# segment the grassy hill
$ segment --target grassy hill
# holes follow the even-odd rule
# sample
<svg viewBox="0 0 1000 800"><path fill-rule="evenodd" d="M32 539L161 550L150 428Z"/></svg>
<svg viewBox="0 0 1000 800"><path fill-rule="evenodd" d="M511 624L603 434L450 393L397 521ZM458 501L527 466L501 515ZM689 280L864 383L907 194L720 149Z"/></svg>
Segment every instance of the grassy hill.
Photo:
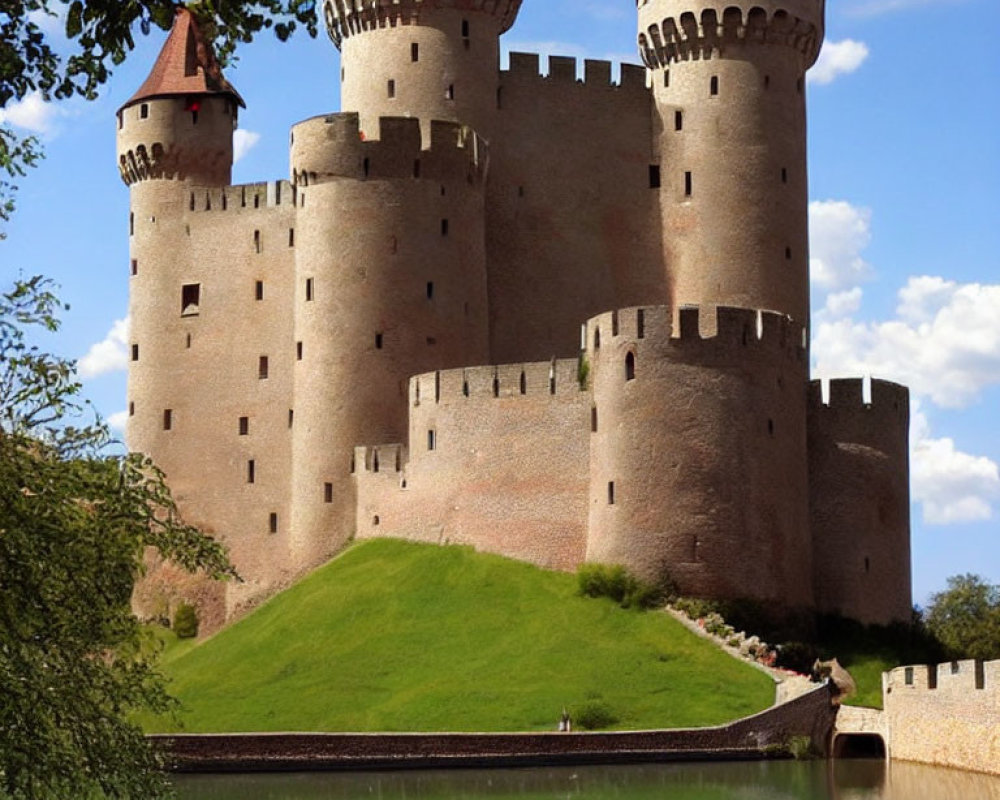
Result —
<svg viewBox="0 0 1000 800"><path fill-rule="evenodd" d="M585 709L602 710L618 720L605 726L614 729L714 725L762 710L773 702L774 688L769 677L734 660L661 613L623 610L608 600L578 597L575 576L540 570L529 565L456 547L440 547L379 540L358 545L238 623L198 646L169 640L161 664L184 708L177 719L146 719L143 724L150 732L325 731L499 731L553 730L564 706L578 718Z"/></svg>

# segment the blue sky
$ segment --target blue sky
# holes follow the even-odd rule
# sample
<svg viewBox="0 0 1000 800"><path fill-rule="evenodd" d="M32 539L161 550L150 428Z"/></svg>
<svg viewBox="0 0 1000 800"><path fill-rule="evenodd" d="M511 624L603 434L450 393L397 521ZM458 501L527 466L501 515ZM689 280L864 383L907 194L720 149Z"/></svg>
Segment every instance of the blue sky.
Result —
<svg viewBox="0 0 1000 800"><path fill-rule="evenodd" d="M828 4L827 45L809 83L814 368L817 376L870 375L908 383L913 393L912 467L914 600L921 604L953 574L972 571L1000 584L1000 418L1000 53L1000 4L995 0L832 0ZM114 111L143 81L166 34L155 30L116 72L98 101L46 104L38 96L0 110L0 122L41 136L48 158L22 182L17 212L0 247L0 278L6 286L19 275L45 274L55 279L71 308L49 348L79 360L86 393L102 414L118 425L125 405L128 195L116 171ZM235 183L288 177L288 127L303 118L339 109L339 54L323 33L316 41L300 35L282 46L267 35L241 50L239 63L226 72L249 104L242 118ZM518 22L503 40L504 48L635 62L635 4L626 0L525 0Z"/></svg>

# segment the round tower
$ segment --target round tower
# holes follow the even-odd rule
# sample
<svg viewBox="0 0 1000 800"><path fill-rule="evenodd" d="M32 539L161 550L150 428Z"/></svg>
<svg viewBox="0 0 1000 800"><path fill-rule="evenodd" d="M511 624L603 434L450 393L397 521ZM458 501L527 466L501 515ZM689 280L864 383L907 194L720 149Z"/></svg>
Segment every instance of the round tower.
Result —
<svg viewBox="0 0 1000 800"><path fill-rule="evenodd" d="M329 36L342 52L341 83L341 109L360 112L362 131L372 130L381 116L412 116L422 119L424 135L429 134L428 119L447 120L469 125L485 136L490 136L499 85L499 36L513 24L522 0L473 0L457 3L452 0L367 0L363 3L326 0L323 11Z"/></svg>
<svg viewBox="0 0 1000 800"><path fill-rule="evenodd" d="M659 123L659 150L665 262L674 280L675 304L721 305L776 310L808 327L808 208L806 142L805 72L816 60L823 38L825 0L639 0L639 50L651 71Z"/></svg>
<svg viewBox="0 0 1000 800"><path fill-rule="evenodd" d="M292 171L298 195L294 313L297 357L294 379L292 509L297 555L305 564L336 551L355 528L355 507L351 463L355 446L406 441L408 384L411 374L489 362L486 298L484 185L488 160L484 143L466 128L450 122L431 122L429 139L423 140L417 119L385 118L362 138L357 114L339 114L307 120L292 128Z"/></svg>
<svg viewBox="0 0 1000 800"><path fill-rule="evenodd" d="M590 505L587 561L622 564L647 581L671 581L682 595L729 599L752 598L793 608L813 605L811 547L809 536L805 406L801 376L805 357L801 326L782 314L720 307L708 313L692 307L681 309L679 330L673 326L671 308L625 309L591 319L587 325L587 352L593 398L591 421Z"/></svg>

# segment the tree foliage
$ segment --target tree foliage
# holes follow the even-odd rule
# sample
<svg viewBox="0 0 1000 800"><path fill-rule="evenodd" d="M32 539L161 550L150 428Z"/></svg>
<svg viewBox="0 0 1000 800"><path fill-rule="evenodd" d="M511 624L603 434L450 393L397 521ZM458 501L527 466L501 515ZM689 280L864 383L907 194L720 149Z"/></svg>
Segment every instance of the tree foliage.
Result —
<svg viewBox="0 0 1000 800"><path fill-rule="evenodd" d="M108 455L109 432L99 421L78 425L86 413L71 364L30 343L25 330L32 326L55 330L60 306L46 281L35 277L0 295L0 600L0 798L158 798L170 793L140 730L126 720L136 709L168 710L171 702L154 667L155 652L130 609L130 595L148 546L188 568L219 577L232 573L221 545L182 522L161 474L141 455Z"/></svg>
<svg viewBox="0 0 1000 800"><path fill-rule="evenodd" d="M967 574L949 577L946 591L933 595L926 613L926 625L947 650L952 658L971 658L988 660L1000 658L1000 586L991 585L978 575Z"/></svg>

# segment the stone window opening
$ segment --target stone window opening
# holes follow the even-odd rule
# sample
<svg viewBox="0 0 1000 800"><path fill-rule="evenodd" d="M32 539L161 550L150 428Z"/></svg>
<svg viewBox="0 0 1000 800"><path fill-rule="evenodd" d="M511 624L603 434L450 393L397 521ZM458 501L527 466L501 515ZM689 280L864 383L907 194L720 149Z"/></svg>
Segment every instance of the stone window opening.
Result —
<svg viewBox="0 0 1000 800"><path fill-rule="evenodd" d="M379 350L383 349L384 340L383 338L383 334L380 332L375 334L375 349Z"/></svg>
<svg viewBox="0 0 1000 800"><path fill-rule="evenodd" d="M436 430L430 428L427 433L427 447L428 451L435 451L437 447L437 441Z"/></svg>
<svg viewBox="0 0 1000 800"><path fill-rule="evenodd" d="M419 179L421 176L421 159L415 159L413 167L413 175L414 179Z"/></svg>
<svg viewBox="0 0 1000 800"><path fill-rule="evenodd" d="M674 117L675 131L682 131L683 127L683 111L676 109Z"/></svg>
<svg viewBox="0 0 1000 800"><path fill-rule="evenodd" d="M463 38L469 38L470 34L470 24L468 20L463 20L461 26L461 34Z"/></svg>
<svg viewBox="0 0 1000 800"><path fill-rule="evenodd" d="M123 115L120 111L117 115L118 129L122 130L124 126L124 122Z"/></svg>
<svg viewBox="0 0 1000 800"><path fill-rule="evenodd" d="M255 281L255 301L263 301L264 297L264 282L260 280Z"/></svg>
<svg viewBox="0 0 1000 800"><path fill-rule="evenodd" d="M377 528L380 524L380 518L378 515L374 515L372 521L372 525Z"/></svg>
<svg viewBox="0 0 1000 800"><path fill-rule="evenodd" d="M645 314L643 309L639 309L637 312L637 339L643 339L645 334Z"/></svg>
<svg viewBox="0 0 1000 800"><path fill-rule="evenodd" d="M792 258L792 250L790 247L786 247L785 250L785 256L786 260L791 260Z"/></svg>
<svg viewBox="0 0 1000 800"><path fill-rule="evenodd" d="M249 418L245 416L239 418L238 423L238 431L240 436L245 436L249 435Z"/></svg>
<svg viewBox="0 0 1000 800"><path fill-rule="evenodd" d="M649 187L652 189L659 189L661 186L661 176L660 165L649 165Z"/></svg>
<svg viewBox="0 0 1000 800"><path fill-rule="evenodd" d="M870 573L870 558L866 556L864 562L865 572L866 574Z"/></svg>
<svg viewBox="0 0 1000 800"><path fill-rule="evenodd" d="M691 171L685 171L685 184L684 191L685 197L691 197L693 194L693 175Z"/></svg>
<svg viewBox="0 0 1000 800"><path fill-rule="evenodd" d="M770 88L771 79L770 75L765 75L764 80L764 88L766 89Z"/></svg>
<svg viewBox="0 0 1000 800"><path fill-rule="evenodd" d="M434 346L438 343L437 342L435 337L426 337L426 344L429 346Z"/></svg>
<svg viewBox="0 0 1000 800"><path fill-rule="evenodd" d="M370 166L371 168L370 158L365 157L363 161L363 175L366 179L370 174Z"/></svg>
<svg viewBox="0 0 1000 800"><path fill-rule="evenodd" d="M138 273L138 263L137 259L131 259L130 264L130 274L135 277Z"/></svg>
<svg viewBox="0 0 1000 800"><path fill-rule="evenodd" d="M324 483L324 502L328 504L333 502L333 484L329 482Z"/></svg>
<svg viewBox="0 0 1000 800"><path fill-rule="evenodd" d="M195 211L196 203L195 194L192 192L189 199L189 211Z"/></svg>
<svg viewBox="0 0 1000 800"><path fill-rule="evenodd" d="M556 376L554 366L550 367L549 378L549 391L550 395L556 395Z"/></svg>
<svg viewBox="0 0 1000 800"><path fill-rule="evenodd" d="M139 359L139 346L137 343L133 343L131 347L131 360L136 363Z"/></svg>
<svg viewBox="0 0 1000 800"><path fill-rule="evenodd" d="M635 379L635 357L634 353L630 352L626 355L625 363L626 381L631 381Z"/></svg>
<svg viewBox="0 0 1000 800"><path fill-rule="evenodd" d="M276 534L278 531L278 516L276 512L271 512L269 516L269 532L272 534Z"/></svg>
<svg viewBox="0 0 1000 800"><path fill-rule="evenodd" d="M168 431L172 430L172 409L165 409L163 413L163 430Z"/></svg>
<svg viewBox="0 0 1000 800"><path fill-rule="evenodd" d="M288 422L287 424L289 429L293 428L294 420L294 410L289 408L288 415Z"/></svg>
<svg viewBox="0 0 1000 800"><path fill-rule="evenodd" d="M462 392L464 397L470 397L470 391L469 384L467 379L463 379Z"/></svg>
<svg viewBox="0 0 1000 800"><path fill-rule="evenodd" d="M435 289L433 280L426 283L426 296L427 300L434 300L434 295Z"/></svg>
<svg viewBox="0 0 1000 800"><path fill-rule="evenodd" d="M186 349L191 349L192 341L192 337L191 333L187 333L186 336Z"/></svg>
<svg viewBox="0 0 1000 800"><path fill-rule="evenodd" d="M616 338L619 334L619 319L617 311L612 311L611 316L612 332L612 336Z"/></svg>
<svg viewBox="0 0 1000 800"><path fill-rule="evenodd" d="M387 83L387 94L389 99L394 99L396 96L396 84L394 79L389 79Z"/></svg>
<svg viewBox="0 0 1000 800"><path fill-rule="evenodd" d="M664 88L670 88L670 70L664 70L664 77L663 84Z"/></svg>
<svg viewBox="0 0 1000 800"><path fill-rule="evenodd" d="M298 341L296 344L296 361L303 361L303 355L304 347L302 341Z"/></svg>
<svg viewBox="0 0 1000 800"><path fill-rule="evenodd" d="M526 373L522 370L519 381L519 389L521 395L526 395L527 391Z"/></svg>
<svg viewBox="0 0 1000 800"><path fill-rule="evenodd" d="M147 119L149 115L149 108L148 104L144 103L140 105L140 119Z"/></svg>
<svg viewBox="0 0 1000 800"><path fill-rule="evenodd" d="M904 679L905 685L910 686L914 684L914 667L905 667L904 672Z"/></svg>
<svg viewBox="0 0 1000 800"><path fill-rule="evenodd" d="M598 433L598 411L596 406L593 406L591 410L591 433Z"/></svg>
<svg viewBox="0 0 1000 800"><path fill-rule="evenodd" d="M493 389L493 396L498 399L500 395L500 383L498 375L494 375L492 387Z"/></svg>
<svg viewBox="0 0 1000 800"><path fill-rule="evenodd" d="M599 327L595 329L594 336L594 351L599 350L601 346L601 338L600 329Z"/></svg>
<svg viewBox="0 0 1000 800"><path fill-rule="evenodd" d="M130 417L134 416L135 412L135 403L133 402L129 402L128 409L128 416Z"/></svg>
<svg viewBox="0 0 1000 800"><path fill-rule="evenodd" d="M258 366L258 378L262 380L268 378L269 370L269 363L268 356L263 355L259 357Z"/></svg>
<svg viewBox="0 0 1000 800"><path fill-rule="evenodd" d="M441 376L440 372L435 372L435 403L440 403L441 397Z"/></svg>
<svg viewBox="0 0 1000 800"><path fill-rule="evenodd" d="M306 302L312 302L314 295L314 285L313 278L307 278L305 284Z"/></svg>
<svg viewBox="0 0 1000 800"><path fill-rule="evenodd" d="M454 84L450 84L446 89L445 98L447 100L453 101L455 98L455 91Z"/></svg>
<svg viewBox="0 0 1000 800"><path fill-rule="evenodd" d="M262 251L262 239L260 230L255 230L254 233L253 238L255 253L259 255Z"/></svg>
<svg viewBox="0 0 1000 800"><path fill-rule="evenodd" d="M449 219L445 218L441 220L441 235L445 237L449 236Z"/></svg>
<svg viewBox="0 0 1000 800"><path fill-rule="evenodd" d="M377 450L373 451L372 465L372 469L373 473L380 473L380 462L379 455Z"/></svg>
<svg viewBox="0 0 1000 800"><path fill-rule="evenodd" d="M291 248L295 246L295 228L289 228L288 246Z"/></svg>
<svg viewBox="0 0 1000 800"><path fill-rule="evenodd" d="M131 212L129 218L129 235L134 237L134 212Z"/></svg>
<svg viewBox="0 0 1000 800"><path fill-rule="evenodd" d="M718 76L712 76L710 83L710 92L711 96L718 96L719 92L719 80Z"/></svg>
<svg viewBox="0 0 1000 800"><path fill-rule="evenodd" d="M768 419L768 423L767 423L769 435L773 437L775 432L775 425L773 419ZM866 572L867 570L867 558L866 560Z"/></svg>
<svg viewBox="0 0 1000 800"><path fill-rule="evenodd" d="M256 479L256 469L255 460L251 459L247 461L247 470L246 475L248 484L254 484Z"/></svg>
<svg viewBox="0 0 1000 800"><path fill-rule="evenodd" d="M416 63L419 61L419 43L413 42L411 45L411 62Z"/></svg>
<svg viewBox="0 0 1000 800"><path fill-rule="evenodd" d="M607 487L607 491L608 505L611 506L615 505L616 501L615 494L615 481L609 481Z"/></svg>
<svg viewBox="0 0 1000 800"><path fill-rule="evenodd" d="M975 676L975 688L982 691L985 687L985 674L983 661L977 659L974 666Z"/></svg>
<svg viewBox="0 0 1000 800"><path fill-rule="evenodd" d="M255 209L259 209L261 200L260 194L255 194L254 197L254 207Z"/></svg>
<svg viewBox="0 0 1000 800"><path fill-rule="evenodd" d="M784 166L781 170L781 177L782 183L787 184L788 182L788 170Z"/></svg>

